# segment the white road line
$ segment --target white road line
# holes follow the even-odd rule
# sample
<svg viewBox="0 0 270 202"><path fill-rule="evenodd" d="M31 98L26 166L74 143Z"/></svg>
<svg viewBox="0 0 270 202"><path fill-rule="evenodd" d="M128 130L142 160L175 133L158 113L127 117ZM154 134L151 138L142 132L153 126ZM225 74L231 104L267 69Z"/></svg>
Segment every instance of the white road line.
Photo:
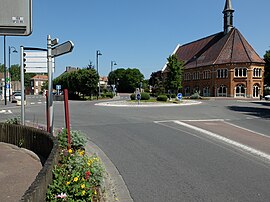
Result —
<svg viewBox="0 0 270 202"><path fill-rule="evenodd" d="M205 134L209 136L222 141L226 143L234 146L254 155L258 156L267 160L270 161L270 155L261 151L255 149L245 145L229 139L214 133L189 124L185 123L181 121L175 120L167 120L165 121L154 121L154 123L161 123L172 122L194 130ZM241 128L250 132L255 132L244 128ZM265 135L257 133L257 134L265 136ZM231 125L236 126L232 124L231 124ZM237 126L240 128L242 127ZM201 121L203 121L202 119ZM229 124L231 123L227 123Z"/></svg>
<svg viewBox="0 0 270 202"><path fill-rule="evenodd" d="M178 124L183 126L197 131L205 134L212 137L225 142L232 145L242 149L243 150L255 155L259 156L268 160L269 162L270 160L270 155L267 154L258 150L252 148L245 145L229 139L211 132L197 127L195 126L190 125L180 121L174 121L174 123Z"/></svg>

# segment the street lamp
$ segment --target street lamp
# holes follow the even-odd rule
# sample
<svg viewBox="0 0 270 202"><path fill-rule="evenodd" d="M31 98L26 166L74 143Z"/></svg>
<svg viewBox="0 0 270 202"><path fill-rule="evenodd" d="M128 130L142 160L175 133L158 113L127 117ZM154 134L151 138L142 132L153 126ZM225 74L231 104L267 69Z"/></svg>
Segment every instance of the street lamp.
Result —
<svg viewBox="0 0 270 202"><path fill-rule="evenodd" d="M9 46L9 53L8 51L9 55L9 82L8 80L9 84L9 101L11 102L12 101L11 98L11 76L10 72L11 66L10 61L11 53L12 48L14 50L12 52L14 53L18 53L18 52L15 47L11 46Z"/></svg>
<svg viewBox="0 0 270 202"><path fill-rule="evenodd" d="M114 61L111 61L111 73L113 70L113 66L118 64Z"/></svg>
<svg viewBox="0 0 270 202"><path fill-rule="evenodd" d="M97 100L100 95L100 79L98 67L98 57L102 55L99 49L98 51L97 49L96 54L96 64L98 76L99 77L98 80L98 93Z"/></svg>

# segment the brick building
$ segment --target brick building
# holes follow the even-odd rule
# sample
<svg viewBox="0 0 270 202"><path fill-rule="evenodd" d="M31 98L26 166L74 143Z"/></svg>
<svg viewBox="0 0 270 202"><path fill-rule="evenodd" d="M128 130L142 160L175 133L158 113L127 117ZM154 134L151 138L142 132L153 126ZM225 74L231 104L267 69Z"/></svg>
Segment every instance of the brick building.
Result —
<svg viewBox="0 0 270 202"><path fill-rule="evenodd" d="M257 98L263 94L263 84L264 66L265 62L259 56L243 36L237 28L233 27L233 11L231 0L226 0L225 7L223 11L224 17L224 30L218 33L195 41L181 46L179 44L173 53L177 56L178 59L184 61L184 67L182 89L184 95L188 96L198 91L202 96L227 97L236 97ZM166 74L166 64L162 70L162 72Z"/></svg>

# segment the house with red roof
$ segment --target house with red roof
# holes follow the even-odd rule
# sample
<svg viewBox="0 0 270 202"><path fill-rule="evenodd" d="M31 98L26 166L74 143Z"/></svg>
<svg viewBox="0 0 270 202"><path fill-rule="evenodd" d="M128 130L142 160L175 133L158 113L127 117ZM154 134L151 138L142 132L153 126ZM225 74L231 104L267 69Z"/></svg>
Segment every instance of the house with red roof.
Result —
<svg viewBox="0 0 270 202"><path fill-rule="evenodd" d="M263 89L264 85L263 80L265 62L256 52L240 32L237 28L233 27L233 14L234 10L232 7L231 0L226 0L225 6L223 11L224 17L224 30L216 34L182 45L178 45L173 53L177 56L178 59L184 62L183 80L182 84L183 88L182 90L184 95L188 96L196 92L203 96L224 97L233 97L237 98L241 97L248 98L259 98L263 93ZM162 70L162 72L166 74L167 69L166 64Z"/></svg>
<svg viewBox="0 0 270 202"><path fill-rule="evenodd" d="M34 75L36 76L32 77L30 81L31 85L31 94L36 95L37 95L42 91L42 87L44 83L48 81L48 76L46 75Z"/></svg>

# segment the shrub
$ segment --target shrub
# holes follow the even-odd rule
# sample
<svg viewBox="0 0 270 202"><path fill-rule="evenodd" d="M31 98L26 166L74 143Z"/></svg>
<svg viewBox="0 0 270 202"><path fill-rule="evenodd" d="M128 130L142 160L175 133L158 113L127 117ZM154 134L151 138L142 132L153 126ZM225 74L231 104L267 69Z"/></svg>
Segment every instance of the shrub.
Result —
<svg viewBox="0 0 270 202"><path fill-rule="evenodd" d="M71 143L71 148L77 149L80 148L84 147L86 143L86 139L83 133L79 131L73 130L70 131ZM59 145L61 148L67 148L68 146L68 141L67 130L65 129L61 130L59 130L57 135L58 139Z"/></svg>
<svg viewBox="0 0 270 202"><path fill-rule="evenodd" d="M168 98L167 95L160 95L157 97L157 101L165 101L163 102L167 101Z"/></svg>
<svg viewBox="0 0 270 202"><path fill-rule="evenodd" d="M104 95L108 98L113 98L114 97L112 92L108 92Z"/></svg>
<svg viewBox="0 0 270 202"><path fill-rule="evenodd" d="M150 99L150 95L148 93L142 92L141 95L141 100L149 100Z"/></svg>
<svg viewBox="0 0 270 202"><path fill-rule="evenodd" d="M135 94L134 93L130 95L130 99L133 100L137 99L136 98Z"/></svg>
<svg viewBox="0 0 270 202"><path fill-rule="evenodd" d="M21 117L13 117L15 118L8 119L6 122L6 123L11 124L20 125L20 121L21 123L20 118Z"/></svg>

